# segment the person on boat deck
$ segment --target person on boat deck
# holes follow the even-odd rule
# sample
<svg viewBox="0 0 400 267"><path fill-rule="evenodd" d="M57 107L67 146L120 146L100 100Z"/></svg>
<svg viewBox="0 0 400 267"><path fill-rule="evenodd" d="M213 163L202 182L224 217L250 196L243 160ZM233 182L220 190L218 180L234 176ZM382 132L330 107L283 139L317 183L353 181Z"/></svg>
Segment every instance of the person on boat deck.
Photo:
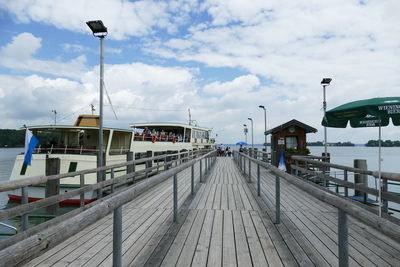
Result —
<svg viewBox="0 0 400 267"><path fill-rule="evenodd" d="M183 138L181 134L178 134L177 139L178 142L182 142Z"/></svg>
<svg viewBox="0 0 400 267"><path fill-rule="evenodd" d="M243 145L240 145L239 152L244 152Z"/></svg>
<svg viewBox="0 0 400 267"><path fill-rule="evenodd" d="M161 136L166 135L165 131L163 130L162 129L160 134L163 135Z"/></svg>
<svg viewBox="0 0 400 267"><path fill-rule="evenodd" d="M145 127L143 132L145 135L149 135L150 134L150 130L147 128L149 127Z"/></svg>

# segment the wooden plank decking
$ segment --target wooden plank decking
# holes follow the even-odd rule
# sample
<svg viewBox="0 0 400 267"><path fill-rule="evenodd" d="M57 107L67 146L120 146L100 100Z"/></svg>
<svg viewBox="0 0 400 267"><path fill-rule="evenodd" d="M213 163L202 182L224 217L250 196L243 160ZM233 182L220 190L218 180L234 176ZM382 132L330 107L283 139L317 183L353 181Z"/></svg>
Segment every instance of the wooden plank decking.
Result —
<svg viewBox="0 0 400 267"><path fill-rule="evenodd" d="M262 168L262 197L256 197L255 166L252 167L254 183L249 184L234 164L232 158L219 158L205 183L197 185L197 192L194 197L190 197L190 169L181 172L178 176L180 210L177 224L172 222L172 180L166 181L150 190L123 207L123 265L128 266L309 266L338 266L337 229L337 210L330 206L308 195L281 179L281 224L274 225L275 203L274 177ZM112 214L89 227L27 264L28 266L112 266ZM373 229L350 218L349 224L350 266L400 266L400 244L384 236ZM198 166L196 165L196 176L198 180Z"/></svg>

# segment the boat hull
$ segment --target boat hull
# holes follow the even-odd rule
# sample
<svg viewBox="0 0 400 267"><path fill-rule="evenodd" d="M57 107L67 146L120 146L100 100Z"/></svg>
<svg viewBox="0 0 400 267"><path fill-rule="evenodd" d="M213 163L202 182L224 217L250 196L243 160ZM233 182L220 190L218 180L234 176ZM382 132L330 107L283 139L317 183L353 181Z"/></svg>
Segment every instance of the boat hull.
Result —
<svg viewBox="0 0 400 267"><path fill-rule="evenodd" d="M32 202L40 200L45 198L45 187L40 186L40 187L33 186L28 188L28 202ZM17 202L21 202L21 191L20 189L16 189L8 192L8 196L10 201ZM78 195L71 198L64 200L59 203L62 205L80 205L80 196ZM84 203L87 204L97 200L97 196L95 192L85 192L84 199ZM59 189L61 194L76 189L76 188L67 187L63 187Z"/></svg>

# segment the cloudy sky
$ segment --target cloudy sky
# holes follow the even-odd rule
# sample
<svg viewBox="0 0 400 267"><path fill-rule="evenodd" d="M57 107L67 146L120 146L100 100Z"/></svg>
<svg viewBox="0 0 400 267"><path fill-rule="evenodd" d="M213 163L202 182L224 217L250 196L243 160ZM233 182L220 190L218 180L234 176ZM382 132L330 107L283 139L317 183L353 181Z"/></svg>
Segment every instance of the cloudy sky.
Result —
<svg viewBox="0 0 400 267"><path fill-rule="evenodd" d="M334 79L327 89L328 109L350 101L368 98L400 95L400 15L400 1L396 0L250 0L186 0L164 1L90 0L85 1L53 0L0 0L0 128L18 128L23 125L51 124L54 118L52 110L57 110L58 124L72 124L78 114L91 114L90 104L94 104L98 113L99 75L99 40L92 35L85 21L101 19L107 27L109 33L105 40L105 84L118 118L114 117L107 98L105 98L105 125L126 128L132 122L163 121L188 122L188 108L199 125L213 128L218 137L218 142L231 143L244 139L243 126L249 116L254 119L254 137L256 143L263 143L264 114L258 105L265 105L267 109L267 127L271 128L295 118L318 129L318 133L309 135L309 141L323 140L323 128L320 123L323 115L322 104L323 91L320 82L324 76ZM328 140L364 143L370 139L377 139L378 129L328 129ZM389 126L383 129L383 139L399 139L400 127Z"/></svg>

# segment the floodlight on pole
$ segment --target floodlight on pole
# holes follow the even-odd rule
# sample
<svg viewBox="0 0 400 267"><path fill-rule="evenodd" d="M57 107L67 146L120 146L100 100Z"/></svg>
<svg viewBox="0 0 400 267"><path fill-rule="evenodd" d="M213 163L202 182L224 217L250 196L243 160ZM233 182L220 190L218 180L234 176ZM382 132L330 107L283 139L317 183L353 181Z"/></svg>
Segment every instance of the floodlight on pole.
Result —
<svg viewBox="0 0 400 267"><path fill-rule="evenodd" d="M247 135L248 131L247 126L246 124L243 124L244 128L244 132L246 145L247 145Z"/></svg>
<svg viewBox="0 0 400 267"><path fill-rule="evenodd" d="M265 148L265 153L267 153L267 129L266 114L266 110L265 106L261 105L259 105L259 109L260 108L264 110L264 123L265 121L264 127L265 125L264 129L265 143L264 142Z"/></svg>
<svg viewBox="0 0 400 267"><path fill-rule="evenodd" d="M254 154L254 142L253 127L253 119L251 118L249 118L247 119L251 121L251 125L252 139L252 150Z"/></svg>
<svg viewBox="0 0 400 267"><path fill-rule="evenodd" d="M91 21L85 22L91 30L94 36L100 38L100 89L99 112L99 129L98 148L98 152L97 167L103 167L103 97L104 75L104 38L108 33L106 28L101 20L94 20L96 21ZM98 172L97 177L97 182L103 181L103 174ZM98 198L101 198L101 189L98 192Z"/></svg>
<svg viewBox="0 0 400 267"><path fill-rule="evenodd" d="M327 106L326 101L326 86L328 86L332 80L331 78L323 78L321 82L321 84L323 87L323 106L324 116L324 120L326 120L326 110ZM327 156L327 130L325 125L324 127L324 154L326 158Z"/></svg>

